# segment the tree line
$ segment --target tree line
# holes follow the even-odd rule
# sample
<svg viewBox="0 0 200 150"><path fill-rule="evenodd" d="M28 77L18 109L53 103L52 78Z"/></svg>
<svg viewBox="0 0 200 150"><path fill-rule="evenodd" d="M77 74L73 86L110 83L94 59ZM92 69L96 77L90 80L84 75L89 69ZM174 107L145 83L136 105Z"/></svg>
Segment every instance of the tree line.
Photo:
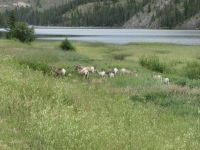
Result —
<svg viewBox="0 0 200 150"><path fill-rule="evenodd" d="M200 9L200 0L185 0L184 2L180 0L171 0L169 4L163 9L162 10L158 9L156 13L157 14L156 17L160 19L161 27L166 28L172 29L173 28L179 26L186 20L190 18L196 14L199 13Z"/></svg>
<svg viewBox="0 0 200 150"><path fill-rule="evenodd" d="M117 0L74 0L67 3L58 6L54 6L46 10L42 11L32 8L15 8L14 11L18 20L25 22L31 25L44 26L83 26L106 27L120 27L126 22L133 16L139 12L144 11L143 7L148 4L148 11L151 12L150 4L149 0L143 0L139 1L135 0L127 0L127 2L122 4ZM172 28L177 26L181 24L182 22L196 14L200 9L200 0L185 0L184 2L181 0L171 0L169 4L163 9L157 9L156 16L153 16L152 20L159 18L161 25L161 27L166 28ZM9 10L5 10L7 11L0 13L0 26L4 27L9 14ZM79 6L85 6L84 9L79 9L78 5ZM93 5L84 5L89 3ZM180 4L183 3L183 5Z"/></svg>

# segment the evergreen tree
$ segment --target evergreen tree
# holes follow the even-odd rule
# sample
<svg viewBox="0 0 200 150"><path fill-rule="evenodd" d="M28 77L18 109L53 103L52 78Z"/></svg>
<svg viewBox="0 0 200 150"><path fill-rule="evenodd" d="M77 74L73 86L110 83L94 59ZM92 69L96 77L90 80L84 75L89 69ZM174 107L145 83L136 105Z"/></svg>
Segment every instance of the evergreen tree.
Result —
<svg viewBox="0 0 200 150"><path fill-rule="evenodd" d="M6 30L12 30L10 29L14 28L15 22L17 22L17 21L14 10L11 10L8 20L6 24Z"/></svg>
<svg viewBox="0 0 200 150"><path fill-rule="evenodd" d="M4 18L1 12L0 13L0 27L3 27L4 25Z"/></svg>
<svg viewBox="0 0 200 150"><path fill-rule="evenodd" d="M187 0L184 2L184 15L187 17L188 16L189 8Z"/></svg>

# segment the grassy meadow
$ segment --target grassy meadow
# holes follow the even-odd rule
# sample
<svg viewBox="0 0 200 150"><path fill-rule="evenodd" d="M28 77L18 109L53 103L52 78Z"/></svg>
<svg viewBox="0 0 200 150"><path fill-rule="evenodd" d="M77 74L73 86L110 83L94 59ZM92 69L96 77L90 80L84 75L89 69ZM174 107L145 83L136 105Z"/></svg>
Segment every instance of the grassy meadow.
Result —
<svg viewBox="0 0 200 150"><path fill-rule="evenodd" d="M124 45L120 45L97 43L72 42L77 52L67 52L59 49L60 41L36 41L30 44L24 44L14 41L0 40L0 141L0 149L5 150L37 149L76 150L82 149L103 150L109 149L126 150L144 149L163 150L172 150L176 149L187 150L200 150L200 144L200 55L200 46L189 46L164 43L132 43ZM131 74L120 76L119 73L113 78L101 78L96 74L90 74L88 79L81 77L73 70L78 63L84 66L93 66L99 70L107 70L113 67L120 69L125 68L138 71L138 76ZM68 74L64 77L55 77L48 69L49 65L66 68ZM170 79L170 84L166 85L151 77L152 71Z"/></svg>

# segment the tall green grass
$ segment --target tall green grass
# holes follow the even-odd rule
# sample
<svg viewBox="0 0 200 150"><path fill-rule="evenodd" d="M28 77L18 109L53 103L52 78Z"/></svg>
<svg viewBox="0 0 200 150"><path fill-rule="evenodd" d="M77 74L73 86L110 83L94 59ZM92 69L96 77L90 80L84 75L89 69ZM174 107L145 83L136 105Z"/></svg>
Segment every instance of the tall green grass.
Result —
<svg viewBox="0 0 200 150"><path fill-rule="evenodd" d="M151 71L156 71L161 73L165 73L164 72L166 69L166 64L165 62L161 62L158 56L154 55L145 56L145 55L141 57L139 61L141 65L142 66L147 68L148 69L153 70Z"/></svg>
<svg viewBox="0 0 200 150"><path fill-rule="evenodd" d="M60 42L34 42L30 45L25 45L10 41L0 41L0 115L0 149L89 149L191 149L200 149L199 118L199 89L198 80L180 76L178 73L162 73L162 76L170 77L170 86L164 85L151 77L152 70L147 69L141 66L138 60L139 52L144 53L148 51L150 55L156 51L160 51L167 48L165 44L149 44L141 43L117 46L119 52L131 53L130 57L121 61L110 59L109 49L113 50L117 45L94 43L84 43L74 42L73 44L76 48L76 52L64 52L58 49ZM30 64L35 61L40 62L45 62L44 66L52 65L66 67L68 72L71 72L76 64L93 65L99 69L107 69L116 66L120 69L123 67L131 69L138 69L138 77L130 74L119 76L119 74L113 79L107 77L104 79L100 78L96 75L90 75L89 79L84 79L72 72L72 76L60 77L56 77L43 73L42 67L34 69ZM180 51L186 47L174 45L169 45L170 49L174 49L174 53L182 52ZM170 53L165 53L159 52L158 56L161 61L163 60L163 55L171 55L171 50ZM191 54L195 53L199 47L194 46ZM184 60L182 66L187 65L188 60ZM33 65L40 66L37 62Z"/></svg>

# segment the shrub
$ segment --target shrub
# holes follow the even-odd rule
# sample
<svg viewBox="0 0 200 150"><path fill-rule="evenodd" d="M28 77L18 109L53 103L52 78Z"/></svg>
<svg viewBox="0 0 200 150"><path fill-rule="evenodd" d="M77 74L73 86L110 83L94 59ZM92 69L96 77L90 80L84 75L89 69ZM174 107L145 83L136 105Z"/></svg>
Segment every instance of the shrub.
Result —
<svg viewBox="0 0 200 150"><path fill-rule="evenodd" d="M154 55L149 55L151 56L142 56L139 60L139 64L140 62L141 66L145 67L153 71L159 72L162 73L164 72L166 68L166 64L159 61L159 57Z"/></svg>
<svg viewBox="0 0 200 150"><path fill-rule="evenodd" d="M188 83L188 79L183 77L171 77L170 80L171 83L181 86L186 86Z"/></svg>
<svg viewBox="0 0 200 150"><path fill-rule="evenodd" d="M135 95L130 96L130 100L134 102L146 102L146 101L145 97L139 94L135 94Z"/></svg>
<svg viewBox="0 0 200 150"><path fill-rule="evenodd" d="M21 65L25 65L32 69L36 71L37 69L37 71L41 71L45 74L51 74L51 70L49 66L49 65L44 62L35 61L23 60L16 59L17 62Z"/></svg>
<svg viewBox="0 0 200 150"><path fill-rule="evenodd" d="M174 114L183 115L183 116L188 115L195 116L197 115L196 111L198 108L199 100L197 96L199 95L195 95L197 101L194 101L194 98L190 96L182 94L177 97L176 94L170 93L166 91L162 90L158 90L160 91L150 91L140 94L132 95L130 96L130 100L133 102L139 102L144 103L149 102L159 106L164 107L171 110ZM191 97L192 100L189 104L188 101Z"/></svg>
<svg viewBox="0 0 200 150"><path fill-rule="evenodd" d="M28 24L27 24L24 22L15 22L13 29L12 27L7 36L7 38L12 39L18 39L19 41L28 43L34 41L36 37L34 34L34 27L29 28Z"/></svg>
<svg viewBox="0 0 200 150"><path fill-rule="evenodd" d="M200 86L200 80L196 79L198 80L189 80L188 85L190 88L199 88Z"/></svg>
<svg viewBox="0 0 200 150"><path fill-rule="evenodd" d="M155 91L151 91L144 93L144 96L147 101L155 101L156 103L156 100L160 99L164 99L168 97L169 97L167 92L162 90L159 90Z"/></svg>
<svg viewBox="0 0 200 150"><path fill-rule="evenodd" d="M123 54L114 54L113 57L115 60L124 60L127 55Z"/></svg>
<svg viewBox="0 0 200 150"><path fill-rule="evenodd" d="M183 74L190 79L200 79L200 64L196 61L192 61L194 62L188 62L187 64L183 69Z"/></svg>
<svg viewBox="0 0 200 150"><path fill-rule="evenodd" d="M60 46L61 49L67 51L75 51L75 47L71 44L67 38L63 41L62 42Z"/></svg>

